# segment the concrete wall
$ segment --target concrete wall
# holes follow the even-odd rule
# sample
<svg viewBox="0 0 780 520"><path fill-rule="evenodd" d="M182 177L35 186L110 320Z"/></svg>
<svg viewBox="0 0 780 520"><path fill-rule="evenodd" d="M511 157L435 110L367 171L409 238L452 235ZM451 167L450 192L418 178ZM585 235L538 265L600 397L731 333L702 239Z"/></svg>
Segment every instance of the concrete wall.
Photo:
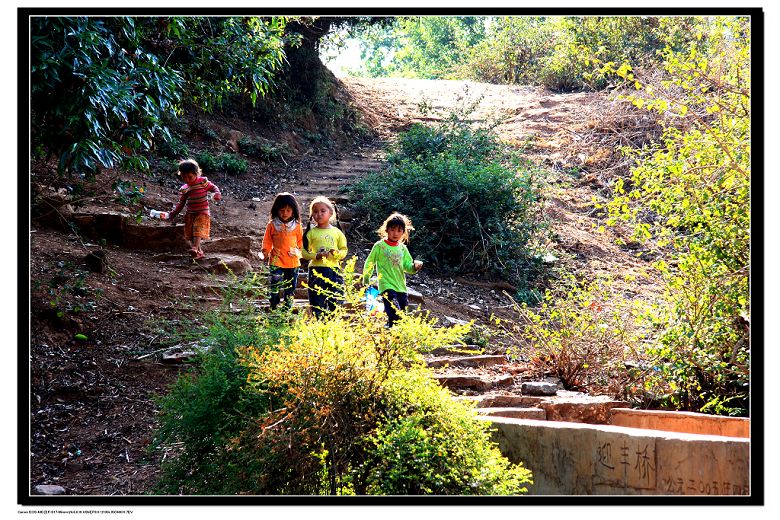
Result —
<svg viewBox="0 0 780 520"><path fill-rule="evenodd" d="M613 408L610 412L609 425L620 426L678 432L746 438L750 438L750 420L746 418L725 417L691 412L676 412L645 410L639 410L623 408Z"/></svg>
<svg viewBox="0 0 780 520"><path fill-rule="evenodd" d="M750 495L749 469L750 439L630 428L618 426L495 417L483 417L495 426L494 437L504 455L514 462L521 462L533 472L534 485L528 487L531 495Z"/></svg>

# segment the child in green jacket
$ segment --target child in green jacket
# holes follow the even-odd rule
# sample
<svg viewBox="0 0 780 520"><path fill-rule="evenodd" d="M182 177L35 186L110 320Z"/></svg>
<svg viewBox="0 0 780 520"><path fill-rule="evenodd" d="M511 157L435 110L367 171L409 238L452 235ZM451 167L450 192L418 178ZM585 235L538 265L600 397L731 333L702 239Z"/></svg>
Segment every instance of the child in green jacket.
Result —
<svg viewBox="0 0 780 520"><path fill-rule="evenodd" d="M423 264L420 260L413 260L406 245L409 239L409 233L414 230L409 218L399 213L393 213L384 222L378 231L381 239L375 243L365 262L363 272L363 283L367 285L375 269L378 276L378 289L383 298L384 308L388 318L388 327L392 327L400 317L398 312L405 310L408 304L408 297L406 283L406 274L414 274L422 268Z"/></svg>

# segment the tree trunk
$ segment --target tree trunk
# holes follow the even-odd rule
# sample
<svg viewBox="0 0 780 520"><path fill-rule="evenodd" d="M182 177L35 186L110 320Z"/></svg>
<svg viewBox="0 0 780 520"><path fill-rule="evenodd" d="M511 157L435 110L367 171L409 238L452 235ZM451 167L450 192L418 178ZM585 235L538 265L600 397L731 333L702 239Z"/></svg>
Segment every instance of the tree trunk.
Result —
<svg viewBox="0 0 780 520"><path fill-rule="evenodd" d="M297 33L302 36L301 44L296 47L286 46L285 51L288 63L284 73L284 81L293 101L297 104L312 105L316 102L319 84L322 80L324 66L319 58L319 40L328 33L333 21L331 18L323 17L312 21L292 22L287 25L287 31Z"/></svg>

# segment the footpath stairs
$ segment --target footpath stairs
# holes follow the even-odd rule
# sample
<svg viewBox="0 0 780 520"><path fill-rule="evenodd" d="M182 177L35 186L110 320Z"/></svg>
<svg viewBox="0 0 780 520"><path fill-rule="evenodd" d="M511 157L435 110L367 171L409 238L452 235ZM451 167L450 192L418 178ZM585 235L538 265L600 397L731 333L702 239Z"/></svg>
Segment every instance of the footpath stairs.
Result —
<svg viewBox="0 0 780 520"><path fill-rule="evenodd" d="M586 394L561 389L554 383L533 380L528 366L508 360L505 355L484 355L480 347L473 345L455 345L434 350L426 358L427 365L434 370L434 376L441 385L451 390L456 400L473 401L477 413L482 416L543 420L561 420L602 424L607 421L613 408L626 407L627 403L604 396L590 396Z"/></svg>

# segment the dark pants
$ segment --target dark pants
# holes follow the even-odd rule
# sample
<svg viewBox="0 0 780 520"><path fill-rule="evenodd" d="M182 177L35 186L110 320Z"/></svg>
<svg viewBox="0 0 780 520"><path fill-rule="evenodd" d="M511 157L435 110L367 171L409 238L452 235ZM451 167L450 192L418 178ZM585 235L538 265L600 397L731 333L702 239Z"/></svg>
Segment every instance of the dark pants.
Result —
<svg viewBox="0 0 780 520"><path fill-rule="evenodd" d="M320 318L324 312L330 312L336 309L336 306L342 303L344 287L343 286L343 279L334 269L325 267L314 266L309 269L308 283L309 287L308 292L310 305L316 318Z"/></svg>
<svg viewBox="0 0 780 520"><path fill-rule="evenodd" d="M292 301L297 284L298 272L298 268L283 268L272 266L270 268L270 293L269 300L271 309L275 309L280 302L280 293L282 291L286 306L292 306Z"/></svg>
<svg viewBox="0 0 780 520"><path fill-rule="evenodd" d="M400 318L398 312L406 309L408 305L408 294L394 291L395 290L388 289L382 293L384 308L388 318L388 327L392 327Z"/></svg>

